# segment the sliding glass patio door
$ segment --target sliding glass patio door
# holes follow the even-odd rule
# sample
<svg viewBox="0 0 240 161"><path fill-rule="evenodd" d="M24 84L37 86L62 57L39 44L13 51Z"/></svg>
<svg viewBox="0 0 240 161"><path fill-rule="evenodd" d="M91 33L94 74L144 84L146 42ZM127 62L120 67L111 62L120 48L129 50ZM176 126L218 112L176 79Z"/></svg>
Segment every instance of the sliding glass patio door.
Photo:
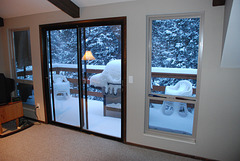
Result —
<svg viewBox="0 0 240 161"><path fill-rule="evenodd" d="M123 116L124 108L122 100L124 100L122 96L124 91L123 78L123 52L124 46L123 31L124 27L123 23L116 22L97 25L94 23L67 25L44 25L40 27L42 32L43 40L42 46L43 48L43 59L45 83L46 100L49 122L65 125L69 127L79 128L80 130L111 137L122 140L123 136Z"/></svg>
<svg viewBox="0 0 240 161"><path fill-rule="evenodd" d="M80 112L79 108L78 73L78 66L77 29L60 29L58 30L51 30L47 31L47 37L48 67L49 89L50 96L51 108L52 117L52 121L69 125L80 127Z"/></svg>

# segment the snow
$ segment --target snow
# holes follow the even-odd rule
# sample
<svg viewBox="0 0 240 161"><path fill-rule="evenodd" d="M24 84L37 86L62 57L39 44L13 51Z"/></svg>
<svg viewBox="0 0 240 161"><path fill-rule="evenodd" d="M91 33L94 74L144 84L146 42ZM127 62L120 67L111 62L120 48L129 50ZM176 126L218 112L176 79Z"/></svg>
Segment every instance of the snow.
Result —
<svg viewBox="0 0 240 161"><path fill-rule="evenodd" d="M197 69L183 68L163 68L157 67L153 67L151 68L152 72L160 73L164 73L179 74L193 74L197 75Z"/></svg>
<svg viewBox="0 0 240 161"><path fill-rule="evenodd" d="M173 95L188 96L192 96L192 83L190 81L186 80L182 80L180 81L174 86L166 86L165 93L165 94L169 95Z"/></svg>
<svg viewBox="0 0 240 161"><path fill-rule="evenodd" d="M185 47L182 48L178 50L184 52L185 51Z"/></svg>
<svg viewBox="0 0 240 161"><path fill-rule="evenodd" d="M76 65L78 64L66 64L54 63L53 65L52 63L52 68L58 68L56 67L67 68L76 68L76 70L78 66Z"/></svg>
<svg viewBox="0 0 240 161"><path fill-rule="evenodd" d="M120 84L118 85L108 84L108 88L107 88L105 86L105 93L108 93L109 91L109 94L112 94L112 90L116 96L117 93L117 90L120 89L121 89L121 85ZM108 89L110 90L106 91Z"/></svg>
<svg viewBox="0 0 240 161"><path fill-rule="evenodd" d="M185 68L170 68L156 67L152 67L152 72L164 73L168 73L183 74L197 74L197 69ZM56 63L51 66L54 68L60 67L63 68L76 68L77 70L77 64L62 64ZM104 65L87 65L87 69L95 69L104 70L106 66Z"/></svg>
<svg viewBox="0 0 240 161"><path fill-rule="evenodd" d="M110 103L112 104L107 104L108 107L116 108L117 109L121 109L121 104L119 103Z"/></svg>
<svg viewBox="0 0 240 161"><path fill-rule="evenodd" d="M176 43L175 47L178 48L182 46L182 43Z"/></svg>
<svg viewBox="0 0 240 161"><path fill-rule="evenodd" d="M173 114L171 115L167 115L163 114L162 109L162 105L160 104L152 104L153 106L154 107L150 108L149 115L149 128L156 129L165 129L165 131L170 131L178 133L182 133L191 135L192 134L193 120L194 114L189 112L188 110L187 115L188 116L184 117L180 116L177 110L179 109L177 108L175 108Z"/></svg>
<svg viewBox="0 0 240 161"><path fill-rule="evenodd" d="M187 116L183 117L178 114L177 107L171 116L163 114L162 109L162 104L152 104L154 108L150 108L149 115L149 127L152 128L169 129L175 131L181 131L181 133L192 134L193 118L194 114L188 111ZM103 116L103 102L99 101L92 100L88 99L88 108L89 130L92 131L108 135L117 137L121 137L121 119L113 117ZM55 98L55 103L56 121L62 123L80 127L79 110L79 105L78 107L79 102L78 98L71 97L67 100L56 100ZM120 108L122 104L109 104L112 106Z"/></svg>
<svg viewBox="0 0 240 161"><path fill-rule="evenodd" d="M90 80L90 85L92 85L96 87L105 87L105 93L109 93L107 92L110 91L110 95L113 90L115 95L116 93L117 95L117 91L120 87L121 89L121 60L111 60L106 66L102 73L97 74L91 77Z"/></svg>
<svg viewBox="0 0 240 161"><path fill-rule="evenodd" d="M103 115L103 102L99 101L92 100L88 100L88 119L89 130L92 131L108 135L117 137L121 137L121 119L112 117L104 116ZM77 98L71 97L67 100L59 100L55 99L55 105L56 121L59 122L75 126L80 127L79 106L79 99Z"/></svg>
<svg viewBox="0 0 240 161"><path fill-rule="evenodd" d="M172 32L168 30L164 31L167 33L165 34L172 34Z"/></svg>
<svg viewBox="0 0 240 161"><path fill-rule="evenodd" d="M56 67L63 68L73 68L77 69L78 65L76 64L66 64L54 63L53 65L52 63L52 68L58 68ZM87 69L95 69L104 70L105 69L105 65L87 65ZM83 67L84 69L84 64Z"/></svg>
<svg viewBox="0 0 240 161"><path fill-rule="evenodd" d="M53 76L53 82L54 82L53 84L54 94L57 100L58 99L68 99L70 95L70 83L66 78L65 76L56 74L54 75Z"/></svg>

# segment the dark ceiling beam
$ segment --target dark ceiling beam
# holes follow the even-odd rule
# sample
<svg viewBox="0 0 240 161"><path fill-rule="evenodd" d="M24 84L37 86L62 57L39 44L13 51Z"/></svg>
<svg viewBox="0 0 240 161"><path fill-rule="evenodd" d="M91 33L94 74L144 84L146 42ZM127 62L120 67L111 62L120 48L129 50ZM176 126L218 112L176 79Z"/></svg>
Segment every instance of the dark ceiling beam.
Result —
<svg viewBox="0 0 240 161"><path fill-rule="evenodd" d="M80 8L71 1L69 0L47 0L63 11L69 15L74 18L79 18L80 16Z"/></svg>
<svg viewBox="0 0 240 161"><path fill-rule="evenodd" d="M213 1L212 5L215 6L220 6L225 5L225 1L227 0L213 0Z"/></svg>
<svg viewBox="0 0 240 161"><path fill-rule="evenodd" d="M0 27L4 26L4 21L2 17L0 17Z"/></svg>

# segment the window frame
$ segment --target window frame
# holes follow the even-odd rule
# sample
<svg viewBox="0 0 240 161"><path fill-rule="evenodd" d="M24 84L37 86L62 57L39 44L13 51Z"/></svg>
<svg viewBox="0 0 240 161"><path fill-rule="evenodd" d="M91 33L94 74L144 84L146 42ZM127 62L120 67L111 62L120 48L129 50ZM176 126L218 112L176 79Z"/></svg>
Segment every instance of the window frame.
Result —
<svg viewBox="0 0 240 161"><path fill-rule="evenodd" d="M34 86L33 79L32 80L22 79L18 79L17 76L16 60L15 49L14 36L14 32L21 31L28 31L30 35L29 34L30 48L31 51L31 39L30 28L28 27L22 27L24 28L9 29L9 34L10 54L11 63L10 64L10 70L12 78L15 80L15 86L17 86L17 82L18 83L26 84ZM23 102L24 107L35 108L35 105L36 103L34 98L34 105L26 104L28 103ZM17 87L16 87L14 93L15 96L18 96L17 91ZM32 60L32 51L31 53L31 62ZM32 78L33 76L33 69L32 70ZM33 68L33 64L32 63L32 68Z"/></svg>
<svg viewBox="0 0 240 161"><path fill-rule="evenodd" d="M18 79L17 77L16 66L16 58L15 51L14 36L14 32L21 31L28 31L30 34L30 28L26 27L27 28L11 29L10 31L11 45L10 50L11 48L11 67L12 77L15 79L16 83L22 83L26 84L33 85L33 80ZM33 70L31 71L33 72ZM33 73L31 74L33 75ZM32 56L32 53L31 54Z"/></svg>
<svg viewBox="0 0 240 161"><path fill-rule="evenodd" d="M146 16L146 20L147 30L146 34L147 41L146 39L147 44L146 49L146 79L145 102L145 108L144 133L155 137L173 140L181 141L185 141L191 143L196 143L197 123L198 113L200 89L200 78L202 57L203 47L203 24L204 14L203 12L199 12L197 13L187 13L179 14L157 15L150 15ZM189 97L172 95L158 94L153 94L157 96L157 97L152 96L148 96L153 93L151 93L151 71L152 65L151 67L152 49L152 21L155 20L178 19L182 19L184 18L200 18L199 29L199 36L198 59L197 78L196 93L196 97ZM181 102L194 104L194 111L193 126L192 135L187 135L176 133L163 131L152 129L149 128L149 104L151 99L154 100L166 101ZM177 99L176 97L180 98L182 99Z"/></svg>

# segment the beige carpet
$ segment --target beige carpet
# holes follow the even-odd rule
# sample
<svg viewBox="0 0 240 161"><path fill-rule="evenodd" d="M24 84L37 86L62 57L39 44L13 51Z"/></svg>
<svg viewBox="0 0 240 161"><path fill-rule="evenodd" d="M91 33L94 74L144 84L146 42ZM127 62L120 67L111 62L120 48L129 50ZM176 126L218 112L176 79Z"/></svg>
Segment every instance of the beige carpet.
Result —
<svg viewBox="0 0 240 161"><path fill-rule="evenodd" d="M40 125L34 125L31 127L13 135L4 138L0 138L0 161L192 161L195 159L188 158L152 150L137 147L124 144L119 142L106 139L63 128L47 124L42 124Z"/></svg>

